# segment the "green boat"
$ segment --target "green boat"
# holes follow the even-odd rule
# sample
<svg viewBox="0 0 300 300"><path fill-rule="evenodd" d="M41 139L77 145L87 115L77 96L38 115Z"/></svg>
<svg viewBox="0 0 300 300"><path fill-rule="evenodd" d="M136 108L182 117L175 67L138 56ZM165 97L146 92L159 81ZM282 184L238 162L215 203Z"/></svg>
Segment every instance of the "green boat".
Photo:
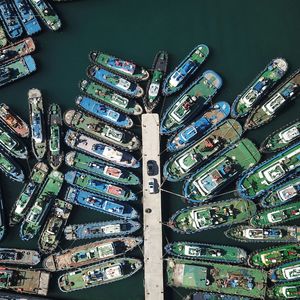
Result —
<svg viewBox="0 0 300 300"><path fill-rule="evenodd" d="M34 166L31 172L30 177L28 181L24 186L20 194L15 202L12 207L9 217L9 226L13 226L19 223L24 217L27 213L30 207L32 201L34 197L37 193L41 186L45 180L48 173L48 166L41 162L37 162Z"/></svg>
<svg viewBox="0 0 300 300"><path fill-rule="evenodd" d="M203 230L218 228L244 222L250 219L256 212L256 206L254 202L238 198L216 202L204 205L188 207L178 211L171 217L167 225L173 230L180 233L189 234L202 231Z"/></svg>
<svg viewBox="0 0 300 300"><path fill-rule="evenodd" d="M86 94L86 95L91 97L120 111L130 115L138 115L142 114L143 110L142 105L138 104L136 100L125 97L106 87L97 83L93 82L89 80L82 80L79 84L80 90Z"/></svg>
<svg viewBox="0 0 300 300"><path fill-rule="evenodd" d="M300 279L300 260L296 260L288 263L286 263L270 270L269 269L268 275L271 281L274 282L291 281Z"/></svg>
<svg viewBox="0 0 300 300"><path fill-rule="evenodd" d="M98 176L106 180L124 185L137 185L141 183L139 177L127 169L115 166L108 163L104 161L82 153L73 151L66 154L65 159L65 163L69 166L81 171L94 175Z"/></svg>
<svg viewBox="0 0 300 300"><path fill-rule="evenodd" d="M165 177L168 181L178 181L182 180L192 173L193 171L210 158L217 154L218 152L222 150L227 146L237 141L241 137L242 133L242 128L240 124L236 121L231 119L225 121L216 128L212 130L199 140L195 142L183 151L170 157L165 164L163 169L163 173Z"/></svg>
<svg viewBox="0 0 300 300"><path fill-rule="evenodd" d="M24 180L24 174L22 169L19 165L19 164L3 151L2 152L0 148L0 171L2 171L5 175L11 179L19 182L23 182Z"/></svg>
<svg viewBox="0 0 300 300"><path fill-rule="evenodd" d="M283 245L255 251L250 254L248 258L248 263L252 266L263 268L271 268L278 265L294 260L300 259L300 244L287 244Z"/></svg>
<svg viewBox="0 0 300 300"><path fill-rule="evenodd" d="M236 295L260 299L265 299L265 295L267 286L267 274L265 271L256 269L227 264L204 262L206 261L194 261L179 259L167 259L167 284L171 286L210 292L216 292L225 294Z"/></svg>
<svg viewBox="0 0 300 300"><path fill-rule="evenodd" d="M63 174L57 171L52 171L48 176L43 185L33 205L30 209L22 223L20 229L20 236L22 240L27 241L33 238L38 232L43 224L51 203L57 196L62 186L64 177Z"/></svg>
<svg viewBox="0 0 300 300"><path fill-rule="evenodd" d="M8 42L6 37L4 29L2 25L0 25L0 48L1 48L7 45L7 41Z"/></svg>
<svg viewBox="0 0 300 300"><path fill-rule="evenodd" d="M218 191L219 191L240 175L240 174L254 165L261 159L261 155L255 145L248 139L243 139L224 150L217 158L205 165L199 170L194 173L184 184L183 191L185 198L191 202L202 202L207 201Z"/></svg>
<svg viewBox="0 0 300 300"><path fill-rule="evenodd" d="M66 125L76 130L89 135L94 138L101 140L105 142L129 151L134 151L140 148L141 143L137 136L132 132L118 129L104 122L81 111L69 110L64 113L64 120Z"/></svg>
<svg viewBox="0 0 300 300"><path fill-rule="evenodd" d="M209 244L205 244L190 242L176 242L165 245L165 251L170 255L188 259L204 260L220 262L231 263L244 264L247 260L247 255L246 251L240 248L220 245Z"/></svg>
<svg viewBox="0 0 300 300"><path fill-rule="evenodd" d="M281 284L278 284L267 290L267 295L269 299L279 300L288 299L299 299L300 295L300 281L294 281L290 282L286 282Z"/></svg>
<svg viewBox="0 0 300 300"><path fill-rule="evenodd" d="M300 137L300 119L298 119L288 124L278 130L275 131L265 139L262 143L260 147L260 151L264 153L267 153L279 151L284 149L297 141L299 141Z"/></svg>
<svg viewBox="0 0 300 300"><path fill-rule="evenodd" d="M69 272L62 275L58 278L58 283L59 289L63 292L70 292L74 291L98 286L110 283L130 277L142 268L142 263L140 260L132 258L117 258L103 262L86 267L77 269L74 271Z"/></svg>
<svg viewBox="0 0 300 300"><path fill-rule="evenodd" d="M231 295L226 295L222 293L216 292L218 293L202 292L198 292L194 293L185 297L186 298L182 298L182 300L250 300L250 298L246 297L235 296Z"/></svg>
<svg viewBox="0 0 300 300"><path fill-rule="evenodd" d="M237 190L241 197L249 199L254 199L265 194L290 176L298 171L300 164L300 143L291 146L283 151L246 172L243 175L237 182Z"/></svg>

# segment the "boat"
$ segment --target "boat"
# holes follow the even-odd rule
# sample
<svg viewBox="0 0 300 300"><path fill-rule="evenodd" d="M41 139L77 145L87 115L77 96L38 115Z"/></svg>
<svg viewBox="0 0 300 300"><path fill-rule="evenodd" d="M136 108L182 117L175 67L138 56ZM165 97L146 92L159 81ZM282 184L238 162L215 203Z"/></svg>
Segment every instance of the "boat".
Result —
<svg viewBox="0 0 300 300"><path fill-rule="evenodd" d="M44 254L49 254L53 252L57 247L59 243L62 234L67 222L72 210L73 205L65 201L58 199L56 199L51 209L51 212L44 226L38 242L39 247L39 251Z"/></svg>
<svg viewBox="0 0 300 300"><path fill-rule="evenodd" d="M243 198L252 199L262 196L293 174L299 169L300 163L300 142L282 151L278 154L269 159L265 160L265 161L244 173L237 182L237 191Z"/></svg>
<svg viewBox="0 0 300 300"><path fill-rule="evenodd" d="M204 230L218 228L244 222L251 218L256 212L256 206L253 202L238 198L206 204L199 206L192 206L184 208L176 212L169 220L168 225L173 231L185 234L189 234L203 231Z"/></svg>
<svg viewBox="0 0 300 300"><path fill-rule="evenodd" d="M148 80L149 76L149 72L145 68L141 67L130 61L124 60L105 53L100 51L92 51L89 55L91 62L104 68L109 71L114 72L130 80L137 81L143 81Z"/></svg>
<svg viewBox="0 0 300 300"><path fill-rule="evenodd" d="M0 122L8 128L15 134L20 137L25 138L29 136L29 128L25 121L24 121L17 115L11 110L9 106L1 102L0 107Z"/></svg>
<svg viewBox="0 0 300 300"><path fill-rule="evenodd" d="M276 130L263 141L260 147L260 151L264 153L270 153L279 151L283 150L288 147L292 144L300 140L300 119L298 119L294 121L290 123L289 123L278 130Z"/></svg>
<svg viewBox="0 0 300 300"><path fill-rule="evenodd" d="M296 70L289 78L272 93L268 96L267 96L265 101L256 107L249 115L246 121L244 126L245 130L255 129L261 126L270 122L286 107L299 95L300 89L300 69Z"/></svg>
<svg viewBox="0 0 300 300"><path fill-rule="evenodd" d="M23 29L19 19L11 1L7 1L1 0L0 3L0 18L4 27L5 31L9 38L13 40L19 38L23 33Z"/></svg>
<svg viewBox="0 0 300 300"><path fill-rule="evenodd" d="M41 27L36 17L34 12L30 6L27 0L13 0L13 3L19 18L22 23L27 34L28 35L30 36L37 33L41 31Z"/></svg>
<svg viewBox="0 0 300 300"><path fill-rule="evenodd" d="M247 255L246 251L240 248L236 247L227 246L211 244L204 244L192 242L173 242L175 243L170 243L165 246L165 250L167 254L178 257L186 259L201 260L205 260L217 262L224 262L229 263L244 264L247 260Z"/></svg>
<svg viewBox="0 0 300 300"><path fill-rule="evenodd" d="M143 113L143 109L141 105L135 100L117 93L115 91L95 82L88 80L81 80L79 84L80 90L87 96L99 101L104 104L109 106L116 110L129 115L140 115Z"/></svg>
<svg viewBox="0 0 300 300"><path fill-rule="evenodd" d="M9 215L9 226L13 226L19 223L24 217L27 213L33 200L33 199L44 182L48 174L48 166L41 162L37 162L34 166L32 170L28 181L23 187L21 192L13 205Z"/></svg>
<svg viewBox="0 0 300 300"><path fill-rule="evenodd" d="M147 113L151 113L159 103L161 99L161 92L164 78L167 70L168 60L168 53L165 51L160 51L156 54L152 68L152 73L151 78L148 82L145 92L145 96L143 97L143 101L144 107Z"/></svg>
<svg viewBox="0 0 300 300"><path fill-rule="evenodd" d="M35 44L32 38L31 37L27 37L27 38L21 40L13 44L8 45L4 48L0 49L0 63L2 64L19 58L30 54L35 51ZM18 0L13 0L16 1Z"/></svg>
<svg viewBox="0 0 300 300"><path fill-rule="evenodd" d="M62 24L60 19L59 17L51 5L48 1L49 0L28 0L36 12L47 27L51 30L56 31L60 29Z"/></svg>
<svg viewBox="0 0 300 300"><path fill-rule="evenodd" d="M267 286L267 274L265 271L253 268L239 266L212 262L196 261L169 258L167 261L166 274L167 272L167 284L171 286L210 292L214 292L240 296L243 297L249 297L257 299L265 299L265 295Z"/></svg>
<svg viewBox="0 0 300 300"><path fill-rule="evenodd" d="M200 67L206 59L209 53L209 49L205 44L200 44L195 47L181 62L166 78L163 83L162 91L163 95L168 96L174 93L179 91L184 85L195 73Z"/></svg>
<svg viewBox="0 0 300 300"><path fill-rule="evenodd" d="M140 181L139 177L125 168L117 167L108 163L104 161L82 153L73 151L66 154L65 159L65 163L69 166L78 170L94 175L98 176L110 182L113 182L124 185L139 185Z"/></svg>
<svg viewBox="0 0 300 300"><path fill-rule="evenodd" d="M236 97L231 108L231 116L234 118L243 117L249 114L250 112L255 106L267 93L271 91L275 84L279 82L280 80L285 74L287 72L288 66L287 62L282 58L274 58L264 69L244 91Z"/></svg>
<svg viewBox="0 0 300 300"><path fill-rule="evenodd" d="M0 171L2 171L6 176L15 181L22 182L23 182L25 177L23 171L21 167L15 160L0 149Z"/></svg>
<svg viewBox="0 0 300 300"><path fill-rule="evenodd" d="M108 88L113 90L127 97L140 98L144 95L144 91L140 85L135 82L132 82L126 79L121 76L111 72L99 66L93 65L88 68L87 73L88 77L93 80L103 85Z"/></svg>
<svg viewBox="0 0 300 300"><path fill-rule="evenodd" d="M279 207L275 207L267 209L265 209L257 213L258 214L250 219L250 224L255 227L268 227L279 224L287 222L296 220L300 218L300 203L298 202L291 202L293 203L288 203Z"/></svg>
<svg viewBox="0 0 300 300"><path fill-rule="evenodd" d="M92 137L103 141L104 142L123 149L130 151L134 151L140 148L141 143L137 136L132 132L118 129L94 117L88 115L81 111L69 110L64 113L64 120L65 124L75 130L79 131Z"/></svg>
<svg viewBox="0 0 300 300"><path fill-rule="evenodd" d="M210 130L214 129L218 125L230 114L230 106L227 102L221 101L216 103L209 108L198 118L189 125L185 127L180 131L176 133L168 139L167 145L167 149L169 152L173 152L177 151L182 150L200 138Z"/></svg>
<svg viewBox="0 0 300 300"><path fill-rule="evenodd" d="M34 60L32 56L30 55L26 55L10 62L5 63L0 66L0 86L3 86L10 83L27 76L35 71L36 71L36 65Z"/></svg>
<svg viewBox="0 0 300 300"><path fill-rule="evenodd" d="M95 210L102 213L125 219L134 219L139 218L138 212L136 210L126 203L99 198L98 196L86 191L81 190L73 187L68 187L64 199L69 202L83 207Z"/></svg>
<svg viewBox="0 0 300 300"><path fill-rule="evenodd" d="M290 299L299 299L300 291L300 281L294 281L290 282L286 282L279 284L277 284L272 287L268 289L267 294L268 298L271 299L277 300Z"/></svg>
<svg viewBox="0 0 300 300"><path fill-rule="evenodd" d="M69 171L65 173L65 181L70 184L78 188L83 189L89 192L93 192L105 198L118 200L121 201L130 201L137 200L137 196L129 188L112 184L106 181L103 181L99 178L90 174L77 171Z"/></svg>
<svg viewBox="0 0 300 300"><path fill-rule="evenodd" d="M0 242L3 238L6 230L5 221L5 213L3 204L4 200L3 199L2 191L0 188ZM0 262L1 264L1 259Z"/></svg>
<svg viewBox="0 0 300 300"><path fill-rule="evenodd" d="M0 291L0 299L3 300L54 300L53 298L49 298L41 297L26 295L23 294L19 295L15 293Z"/></svg>
<svg viewBox="0 0 300 300"><path fill-rule="evenodd" d="M49 140L48 161L51 167L55 170L59 168L63 161L64 157L61 144L61 136L62 118L60 106L57 104L52 104L49 106L48 113L48 117L49 135L50 133Z"/></svg>
<svg viewBox="0 0 300 300"><path fill-rule="evenodd" d="M0 126L0 147L12 156L13 156L20 159L27 159L28 157L28 152L26 146L20 141L11 133Z"/></svg>
<svg viewBox="0 0 300 300"><path fill-rule="evenodd" d="M43 100L42 95L40 90L36 89L30 89L28 92L28 97L30 117L31 134L32 150L37 160L42 160L46 153L47 149L47 143L45 126L44 113Z"/></svg>
<svg viewBox="0 0 300 300"><path fill-rule="evenodd" d="M299 200L300 196L300 178L296 177L294 178L292 177L291 179L275 187L271 190L262 198L261 198L259 203L265 208L267 208L281 205L294 200Z"/></svg>
<svg viewBox="0 0 300 300"><path fill-rule="evenodd" d="M183 298L183 300L251 300L251 299L247 297L243 297L231 295L227 295L219 293L220 292L215 293L205 292L197 292L192 294L187 296L188 297ZM26 298L25 300L27 300Z"/></svg>
<svg viewBox="0 0 300 300"><path fill-rule="evenodd" d="M70 292L83 289L90 288L114 282L120 280L125 279L131 276L135 273L142 268L142 263L139 259L129 258L118 258L99 263L86 267L77 269L61 275L58 279L58 283L59 289L63 292Z"/></svg>
<svg viewBox="0 0 300 300"><path fill-rule="evenodd" d="M248 139L243 139L227 148L214 159L195 172L189 179L185 181L183 188L184 197L190 202L196 202L200 203L208 200L215 194L235 179L241 174L259 161L262 156L254 144Z"/></svg>
<svg viewBox="0 0 300 300"><path fill-rule="evenodd" d="M141 225L140 223L132 220L123 220L113 220L94 223L79 224L67 225L64 231L66 241L67 240L78 240L82 239L103 238L128 235L131 234L140 229Z"/></svg>
<svg viewBox="0 0 300 300"><path fill-rule="evenodd" d="M200 139L192 144L182 151L170 157L163 166L163 176L169 181L180 181L188 176L202 164L215 155L220 151L224 149L229 145L238 141L242 134L242 126L236 121L232 119L228 119L210 131Z"/></svg>
<svg viewBox="0 0 300 300"><path fill-rule="evenodd" d="M161 121L160 129L160 133L168 135L174 133L182 128L206 106L209 105L208 104L216 94L222 85L222 80L220 76L215 72L211 70L206 71L197 79L178 97L174 101L163 114Z"/></svg>
<svg viewBox="0 0 300 300"><path fill-rule="evenodd" d="M270 270L269 270L268 274L269 278L272 282L280 282L298 280L300 279L300 260L296 260L276 267Z"/></svg>
<svg viewBox="0 0 300 300"><path fill-rule="evenodd" d="M119 256L123 255L129 251L140 245L143 241L141 237L115 237L90 243L67 249L57 253L50 255L43 260L43 266L47 271L54 272L67 270L77 268L99 262Z"/></svg>
<svg viewBox="0 0 300 300"><path fill-rule="evenodd" d="M3 264L12 264L23 265L34 266L38 264L39 264L40 260L41 260L40 255L37 251L33 250L24 249L8 248L0 248L0 263Z"/></svg>
<svg viewBox="0 0 300 300"><path fill-rule="evenodd" d="M230 228L224 232L225 236L232 239L236 240L240 242L261 242L282 243L291 243L300 242L300 227L296 226L281 226L269 227L263 228L253 227L249 225L241 225L234 227Z"/></svg>
<svg viewBox="0 0 300 300"><path fill-rule="evenodd" d="M296 260L300 258L300 244L287 244L285 245L277 246L259 250L254 251L249 255L248 260L249 265L256 267L268 269L291 261Z"/></svg>
<svg viewBox="0 0 300 300"><path fill-rule="evenodd" d="M132 127L133 126L133 122L131 118L125 113L117 111L106 105L86 96L78 96L75 101L76 105L82 110L98 118L115 126L128 129Z"/></svg>
<svg viewBox="0 0 300 300"><path fill-rule="evenodd" d="M7 40L3 26L0 24L0 48L5 47L7 44L8 40Z"/></svg>
<svg viewBox="0 0 300 300"><path fill-rule="evenodd" d="M108 145L104 143L98 141L88 136L78 132L72 130L68 130L65 136L65 141L67 145L73 149L81 151L87 154L95 157L123 167L140 168L140 163L134 156L127 152L118 150L114 147Z"/></svg>
<svg viewBox="0 0 300 300"><path fill-rule="evenodd" d="M42 186L35 200L33 206L29 210L26 216L21 225L20 230L20 236L23 241L27 241L33 238L37 234L44 222L53 199L56 198L62 186L63 182L63 174L57 171L52 171L48 176Z"/></svg>
<svg viewBox="0 0 300 300"><path fill-rule="evenodd" d="M43 295L43 296L47 295L49 286L50 274L46 272L38 270L30 269L24 269L12 267L1 267L0 270L1 285L1 289L10 290L14 291L18 293L26 293L30 294Z"/></svg>

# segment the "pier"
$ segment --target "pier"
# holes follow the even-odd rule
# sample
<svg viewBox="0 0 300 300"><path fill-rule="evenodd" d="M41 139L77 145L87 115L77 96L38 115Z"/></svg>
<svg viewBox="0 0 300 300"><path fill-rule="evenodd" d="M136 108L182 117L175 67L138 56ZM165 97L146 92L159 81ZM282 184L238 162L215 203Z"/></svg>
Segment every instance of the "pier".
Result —
<svg viewBox="0 0 300 300"><path fill-rule="evenodd" d="M144 228L144 278L145 300L164 300L164 294L163 269L162 236L161 196L160 187L161 182L160 167L160 145L159 122L159 118L158 114L142 114L142 141L143 175L143 206ZM149 176L147 172L147 163L150 159L156 162L155 175ZM149 188L149 180L152 178L156 180L156 184L155 193L150 193Z"/></svg>

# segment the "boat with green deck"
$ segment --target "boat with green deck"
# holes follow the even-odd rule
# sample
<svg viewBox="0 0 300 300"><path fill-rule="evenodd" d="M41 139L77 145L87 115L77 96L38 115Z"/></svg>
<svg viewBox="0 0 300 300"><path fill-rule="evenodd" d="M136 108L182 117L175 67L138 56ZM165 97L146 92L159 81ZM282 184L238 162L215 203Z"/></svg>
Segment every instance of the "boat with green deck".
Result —
<svg viewBox="0 0 300 300"><path fill-rule="evenodd" d="M2 152L0 148L0 171L2 171L6 176L15 181L22 182L23 182L25 177L22 169L17 162L8 155L3 151Z"/></svg>
<svg viewBox="0 0 300 300"><path fill-rule="evenodd" d="M250 298L231 295L227 295L219 293L201 292L198 292L194 293L185 297L186 298L182 298L182 300L250 300ZM18 300L17 298L16 300Z"/></svg>
<svg viewBox="0 0 300 300"><path fill-rule="evenodd" d="M299 299L300 293L300 281L294 281L290 282L286 282L281 284L277 284L267 290L267 294L268 298L273 300L294 299Z"/></svg>
<svg viewBox="0 0 300 300"><path fill-rule="evenodd" d="M300 260L296 260L288 263L286 263L270 270L269 270L268 274L269 278L272 282L280 282L298 280L300 279Z"/></svg>

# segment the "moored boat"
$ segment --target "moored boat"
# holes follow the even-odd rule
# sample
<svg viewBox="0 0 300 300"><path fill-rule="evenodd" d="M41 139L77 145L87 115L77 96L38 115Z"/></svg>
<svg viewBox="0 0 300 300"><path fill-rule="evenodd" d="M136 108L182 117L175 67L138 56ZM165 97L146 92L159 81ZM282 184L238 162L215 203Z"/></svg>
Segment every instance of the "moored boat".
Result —
<svg viewBox="0 0 300 300"><path fill-rule="evenodd" d="M217 293L203 292L197 292L192 294L187 296L188 297L183 298L183 300L250 300L250 298L246 297L237 296L231 295L222 294L218 292ZM27 300L26 298L25 300Z"/></svg>
<svg viewBox="0 0 300 300"><path fill-rule="evenodd" d="M7 44L7 40L4 29L0 23L0 48L5 47Z"/></svg>
<svg viewBox="0 0 300 300"><path fill-rule="evenodd" d="M8 292L0 291L0 299L3 300L55 300L52 298L48 298L50 297L44 298L46 297L40 297L31 295L17 294L12 292Z"/></svg>
<svg viewBox="0 0 300 300"><path fill-rule="evenodd" d="M277 300L290 299L299 299L300 291L300 281L294 281L290 282L286 282L281 284L277 284L272 287L268 289L267 294L268 298L271 299Z"/></svg>
<svg viewBox="0 0 300 300"><path fill-rule="evenodd" d="M0 171L1 171L7 176L11 179L19 182L23 182L24 180L24 174L22 169L16 161L14 160L3 151L0 150Z"/></svg>
<svg viewBox="0 0 300 300"><path fill-rule="evenodd" d="M279 282L288 281L299 280L300 278L300 260L296 260L276 267L276 268L269 270L268 275L271 281L274 282Z"/></svg>
<svg viewBox="0 0 300 300"><path fill-rule="evenodd" d="M37 265L40 261L41 260L40 255L37 251L33 250L24 249L8 248L0 248L0 263L3 264L8 264L27 265L32 266Z"/></svg>
<svg viewBox="0 0 300 300"><path fill-rule="evenodd" d="M3 238L6 230L5 219L5 213L3 204L4 200L3 199L2 191L0 188L0 242ZM1 264L1 260L0 262Z"/></svg>

